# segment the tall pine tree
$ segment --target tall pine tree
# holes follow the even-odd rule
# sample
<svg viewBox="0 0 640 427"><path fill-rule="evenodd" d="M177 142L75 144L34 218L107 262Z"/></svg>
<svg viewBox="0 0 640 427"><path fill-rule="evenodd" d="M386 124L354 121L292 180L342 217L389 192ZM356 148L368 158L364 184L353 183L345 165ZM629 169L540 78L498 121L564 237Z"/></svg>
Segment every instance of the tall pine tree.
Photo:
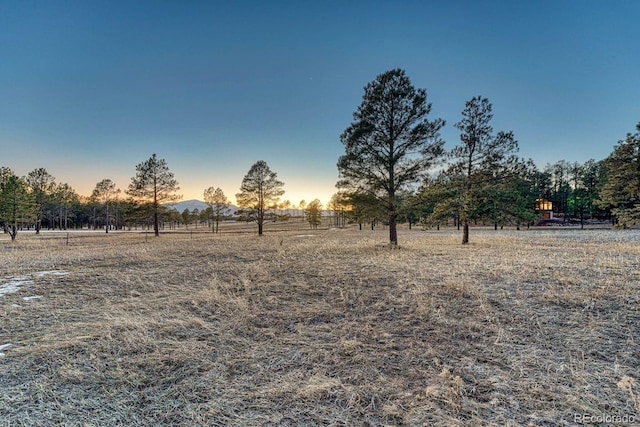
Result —
<svg viewBox="0 0 640 427"><path fill-rule="evenodd" d="M463 244L469 243L469 223L477 213L477 192L487 185L496 185L505 175L505 171L509 169L509 165L517 162L514 154L519 149L512 132L500 132L495 136L490 122L493 117L491 104L488 99L477 96L466 102L461 121L455 124L456 128L460 130L460 144L452 150L451 155L453 162L451 168L463 177L462 184L462 204L460 212L460 219L463 224Z"/></svg>
<svg viewBox="0 0 640 427"><path fill-rule="evenodd" d="M336 186L357 193L365 193L373 196L384 209L389 226L389 243L394 246L398 244L397 228L396 224L400 202L397 196L398 192L410 184L416 183L443 152L439 131L446 123L440 119L430 121L427 117L431 110L431 104L427 102L427 92L423 89L416 89L402 69L395 69L380 75L365 87L362 103L353 115L355 121L341 134L341 140L345 147L345 154L339 158L338 167L341 179Z"/></svg>

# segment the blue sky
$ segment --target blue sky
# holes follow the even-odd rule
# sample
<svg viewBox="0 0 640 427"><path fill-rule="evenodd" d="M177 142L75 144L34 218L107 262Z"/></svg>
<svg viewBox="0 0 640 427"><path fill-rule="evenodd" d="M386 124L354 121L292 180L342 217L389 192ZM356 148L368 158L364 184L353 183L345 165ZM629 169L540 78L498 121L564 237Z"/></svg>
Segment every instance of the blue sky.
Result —
<svg viewBox="0 0 640 427"><path fill-rule="evenodd" d="M135 173L135 166L154 153L166 159L180 184L185 199L200 198L208 186L221 187L230 198L239 190L242 178L256 160L265 160L285 183L285 197L295 203L319 197L325 203L335 191L337 158L344 152L338 137L351 121L367 83L390 68L404 68L416 87L425 88L433 105L432 118L441 117L448 122L442 133L450 149L459 141L454 127L467 100L476 95L487 96L494 105L494 130L514 130L523 157L533 159L540 168L561 159L569 161L601 160L640 120L640 25L640 2L632 1L229 1L0 1L0 166L9 166L21 176L38 167L44 167L60 182L66 182L86 196L102 178L110 178L124 190Z"/></svg>

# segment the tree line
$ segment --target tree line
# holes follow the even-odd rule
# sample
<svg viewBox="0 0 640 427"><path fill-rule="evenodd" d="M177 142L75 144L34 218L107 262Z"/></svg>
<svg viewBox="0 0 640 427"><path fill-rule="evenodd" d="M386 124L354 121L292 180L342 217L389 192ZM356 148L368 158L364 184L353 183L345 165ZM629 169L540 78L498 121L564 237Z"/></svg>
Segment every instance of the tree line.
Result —
<svg viewBox="0 0 640 427"><path fill-rule="evenodd" d="M540 220L545 204L551 204L564 223L570 218L578 218L582 226L587 218L607 219L620 228L635 227L640 221L640 123L635 134L627 134L626 139L619 141L610 156L601 161L590 160L582 164L560 161L539 170L532 160L519 157L517 139L512 131L494 131L492 124L492 105L487 98L476 96L466 102L459 121L453 126L460 131L460 140L455 147L447 151L439 132L446 123L442 118L428 119L432 106L428 103L426 89L415 89L404 70L394 69L382 74L365 86L362 102L353 115L354 121L340 136L346 152L338 160L340 199L347 208L344 213L357 223L383 221L388 225L390 245L398 245L396 222L405 221L411 225L420 222L427 227L437 227L450 221L462 229L462 244L469 243L469 224L481 222L493 224L495 228L507 224L528 226Z"/></svg>
<svg viewBox="0 0 640 427"><path fill-rule="evenodd" d="M136 166L136 172L122 198L122 192L111 179L104 179L97 183L90 197L81 197L66 183L58 184L53 176L42 167L29 172L26 177L18 177L9 167L0 167L0 226L14 241L20 229L34 229L38 235L42 228L61 230L91 228L96 229L104 227L105 233L112 229L147 227L153 229L155 236L160 236L160 230L166 222L173 224L184 222L187 226L192 220L205 221L214 232L219 232L219 224L230 212L230 202L222 190L213 186L204 190L203 195L207 208L194 219L194 213L187 210L180 213L169 208L169 204L182 198L177 192L180 188L166 161L153 154L150 158ZM264 222L271 218L269 211L273 209L284 192L283 184L264 161L258 161L251 168L243 180L240 191L236 196L240 209L234 213L244 220L257 222L259 235L262 235Z"/></svg>
<svg viewBox="0 0 640 427"><path fill-rule="evenodd" d="M545 210L560 213L560 221L578 220L584 227L585 220L594 218L608 221L622 229L640 224L640 124L614 147L613 152L604 160L573 163L562 160L538 169L532 160L519 157L517 139L512 131L494 131L492 105L487 98L476 96L467 101L455 126L460 131L460 142L450 150L445 150L440 133L446 120L429 118L432 106L427 100L426 90L415 88L403 69L395 69L383 73L365 86L363 100L353 115L353 121L339 137L346 151L338 160L339 182L326 210L332 212L332 225L338 227L350 223L388 226L390 245L398 245L397 226L399 222L426 227L455 226L462 230L462 244L469 243L470 224L492 224L496 229L505 225L529 226L540 221ZM19 178L9 167L0 167L0 225L13 241L21 228L33 228L37 234L42 229L96 228L112 229L152 227L157 237L164 222L189 224L195 214L217 233L220 221L228 215L230 202L222 190L213 186L204 190L203 195L207 207L203 212L171 211L166 205L179 199L179 186L166 161L154 155L136 166L136 172L124 194L110 178L99 181L89 197L80 197L67 183L59 183L43 168L38 168ZM280 203L284 184L263 160L253 164L245 176L236 197L239 209L234 214L242 220L255 222L262 236L265 222L276 218L287 219L288 215L277 215L277 209L289 210L293 206L287 201ZM311 228L319 227L323 211L322 203L316 199L307 205L303 200L299 206Z"/></svg>

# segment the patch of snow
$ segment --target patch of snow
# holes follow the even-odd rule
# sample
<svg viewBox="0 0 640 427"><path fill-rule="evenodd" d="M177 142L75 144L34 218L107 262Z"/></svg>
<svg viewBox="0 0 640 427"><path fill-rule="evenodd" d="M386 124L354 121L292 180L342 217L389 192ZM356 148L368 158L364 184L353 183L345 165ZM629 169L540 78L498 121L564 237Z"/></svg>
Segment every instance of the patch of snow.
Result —
<svg viewBox="0 0 640 427"><path fill-rule="evenodd" d="M297 235L292 236L294 237L316 237L316 235L310 234L301 234Z"/></svg>
<svg viewBox="0 0 640 427"><path fill-rule="evenodd" d="M49 271L42 271L33 273L28 276L22 276L5 279L3 280L9 280L4 283L0 282L0 298L8 294L12 294L18 292L23 287L33 285L35 281L31 278L42 278L48 275L59 276L63 276L69 274L67 271L59 270L51 270ZM24 301L29 301L43 297L40 295L31 296L23 297ZM12 304L13 307L21 307L16 304Z"/></svg>
<svg viewBox="0 0 640 427"><path fill-rule="evenodd" d="M1 351L7 349L13 346L13 344L9 343L1 345L0 346L0 357L4 356L5 354Z"/></svg>
<svg viewBox="0 0 640 427"><path fill-rule="evenodd" d="M21 308L21 307L20 305L13 303L15 304L11 304L11 307L17 308Z"/></svg>
<svg viewBox="0 0 640 427"><path fill-rule="evenodd" d="M50 271L43 271L34 273L35 276L41 278L47 275L51 275L60 276L69 274L68 272L60 270L52 270Z"/></svg>
<svg viewBox="0 0 640 427"><path fill-rule="evenodd" d="M22 277L18 277L9 280L11 281L1 284L0 285L0 297L1 297L7 294L11 294L19 291L21 287L33 284L33 280L29 280L28 278Z"/></svg>

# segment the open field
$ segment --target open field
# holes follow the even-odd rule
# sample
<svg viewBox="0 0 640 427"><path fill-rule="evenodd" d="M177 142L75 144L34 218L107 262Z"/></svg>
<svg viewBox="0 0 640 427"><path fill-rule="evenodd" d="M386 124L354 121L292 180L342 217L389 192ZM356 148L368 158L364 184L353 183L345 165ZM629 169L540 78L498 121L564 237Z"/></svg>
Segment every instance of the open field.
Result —
<svg viewBox="0 0 640 427"><path fill-rule="evenodd" d="M167 234L156 240L138 233L74 236L69 240L20 235L15 243L0 239L0 294L0 426L80 425L85 426L148 425L209 426L376 426L381 425L510 426L606 425L594 417L627 417L626 425L637 425L640 414L640 232L630 231L549 229L520 231L471 230L471 246L461 246L459 231L400 231L398 250L384 248L387 230L304 230L269 233L262 238L249 234Z"/></svg>

